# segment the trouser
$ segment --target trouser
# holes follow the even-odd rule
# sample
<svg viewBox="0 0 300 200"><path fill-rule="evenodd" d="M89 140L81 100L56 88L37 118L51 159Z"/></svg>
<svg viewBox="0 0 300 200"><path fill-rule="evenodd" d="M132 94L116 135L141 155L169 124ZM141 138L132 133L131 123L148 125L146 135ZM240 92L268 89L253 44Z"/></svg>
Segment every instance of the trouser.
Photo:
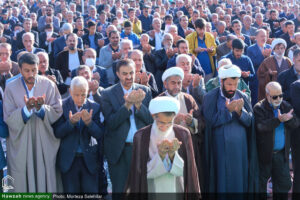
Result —
<svg viewBox="0 0 300 200"><path fill-rule="evenodd" d="M95 174L91 174L87 168L85 164L84 157L82 156L75 156L74 160L70 169L66 173L62 173L62 180L65 194L66 193L99 193L99 176L97 171Z"/></svg>
<svg viewBox="0 0 300 200"><path fill-rule="evenodd" d="M285 159L285 152L286 151L282 150L278 152L274 152L272 158L272 162L268 164L259 163L260 175L259 175L261 199L267 199L267 183L270 177L272 178L273 194L273 199L288 199L288 191L290 190L291 186L291 180L289 166L289 161Z"/></svg>
<svg viewBox="0 0 300 200"><path fill-rule="evenodd" d="M296 134L292 134L291 137L291 148L292 152L293 170L294 175L293 184L293 199L299 199L300 197L300 144L300 135L298 134L300 131L300 127L294 130L294 132Z"/></svg>
<svg viewBox="0 0 300 200"><path fill-rule="evenodd" d="M2 181L4 174L3 173L3 169L1 169L0 172L0 178ZM3 191L3 188L1 186L0 188L0 193L4 192ZM0 144L1 146L1 142L0 140Z"/></svg>
<svg viewBox="0 0 300 200"><path fill-rule="evenodd" d="M130 170L132 151L132 145L130 145L126 143L126 144L121 155L119 160L116 164L112 164L108 163L109 165L109 171L112 184L113 199L119 200L120 198L120 194L124 192L125 186L128 176Z"/></svg>

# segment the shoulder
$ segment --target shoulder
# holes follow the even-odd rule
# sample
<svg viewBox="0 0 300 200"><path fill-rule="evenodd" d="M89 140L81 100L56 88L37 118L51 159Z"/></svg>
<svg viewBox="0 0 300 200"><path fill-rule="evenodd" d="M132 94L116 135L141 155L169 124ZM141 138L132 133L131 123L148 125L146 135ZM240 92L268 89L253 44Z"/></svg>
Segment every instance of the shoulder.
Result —
<svg viewBox="0 0 300 200"><path fill-rule="evenodd" d="M205 100L209 102L211 101L209 100L216 98L220 90L220 87L216 87L218 88L215 88L207 93L204 97L204 101Z"/></svg>
<svg viewBox="0 0 300 200"><path fill-rule="evenodd" d="M181 136L181 138L185 139L191 137L190 135L190 131L186 128L182 126L175 124L173 126L174 133L175 132Z"/></svg>
<svg viewBox="0 0 300 200"><path fill-rule="evenodd" d="M208 39L213 39L214 41L214 36L210 33L209 32L205 32L205 37Z"/></svg>
<svg viewBox="0 0 300 200"><path fill-rule="evenodd" d="M140 84L136 84L135 82L135 87L142 89L146 92L151 92L150 88L146 86Z"/></svg>
<svg viewBox="0 0 300 200"><path fill-rule="evenodd" d="M291 68L286 70L282 72L278 75L278 80L288 78L289 75L291 70L293 70L293 67L291 67Z"/></svg>
<svg viewBox="0 0 300 200"><path fill-rule="evenodd" d="M41 84L45 85L45 84L52 87L53 88L55 88L56 84L52 81L44 76L38 75L37 74L36 82L37 80L37 84Z"/></svg>
<svg viewBox="0 0 300 200"><path fill-rule="evenodd" d="M187 93L183 93L185 98L186 99L191 102L195 102L194 97L191 95Z"/></svg>
<svg viewBox="0 0 300 200"><path fill-rule="evenodd" d="M254 105L253 110L256 112L262 109L263 109L266 99L264 99L258 102Z"/></svg>
<svg viewBox="0 0 300 200"><path fill-rule="evenodd" d="M100 109L100 105L94 101L89 99L87 99L88 103L89 103L91 108L93 109L94 113L98 112Z"/></svg>
<svg viewBox="0 0 300 200"><path fill-rule="evenodd" d="M298 89L299 91L300 87L300 80L298 80L296 81L291 84L291 88Z"/></svg>
<svg viewBox="0 0 300 200"><path fill-rule="evenodd" d="M190 34L186 36L186 40L190 40L195 39L197 33L195 32L194 32L190 33Z"/></svg>

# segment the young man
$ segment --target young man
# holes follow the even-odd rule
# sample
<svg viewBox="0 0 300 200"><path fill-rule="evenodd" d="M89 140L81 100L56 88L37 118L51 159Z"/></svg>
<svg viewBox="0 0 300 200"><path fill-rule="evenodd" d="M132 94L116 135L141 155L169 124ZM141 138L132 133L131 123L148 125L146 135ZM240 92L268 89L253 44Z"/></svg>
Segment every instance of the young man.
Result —
<svg viewBox="0 0 300 200"><path fill-rule="evenodd" d="M194 158L193 147L190 133L187 129L177 125L174 125L174 119L180 108L179 102L175 98L163 96L165 97L158 97L150 101L149 110L154 120L154 123L140 130L135 134L133 146L133 153L130 173L128 178L127 185L125 189L127 193L155 193L179 193L193 193L193 199L199 197L200 197L200 191L197 170ZM155 194L159 197L163 194ZM171 195L174 199L176 196Z"/></svg>

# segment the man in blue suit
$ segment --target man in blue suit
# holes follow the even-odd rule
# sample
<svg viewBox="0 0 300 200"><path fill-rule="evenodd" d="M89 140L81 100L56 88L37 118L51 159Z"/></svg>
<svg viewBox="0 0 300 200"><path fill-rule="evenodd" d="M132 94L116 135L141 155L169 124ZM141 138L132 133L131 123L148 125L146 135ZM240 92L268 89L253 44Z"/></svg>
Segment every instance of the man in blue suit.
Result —
<svg viewBox="0 0 300 200"><path fill-rule="evenodd" d="M53 42L54 53L54 57L56 60L57 55L62 51L63 51L66 46L66 38L68 34L73 33L73 29L72 25L68 23L64 23L64 25L62 27L64 35L58 38ZM81 49L85 49L83 47L83 42L81 38L79 36L78 39L78 43L77 48Z"/></svg>
<svg viewBox="0 0 300 200"><path fill-rule="evenodd" d="M153 120L149 111L148 106L151 99L151 91L149 87L137 84L134 83L135 77L135 64L131 59L127 59L118 61L116 69L116 73L120 81L120 82L102 91L100 101L105 119L106 123L106 133L104 137L104 152L108 161L110 176L112 184L113 199L119 199L114 193L123 193L125 185L130 168L132 151L133 139L135 132L141 128L151 124Z"/></svg>
<svg viewBox="0 0 300 200"><path fill-rule="evenodd" d="M71 82L70 92L71 96L63 102L63 114L59 120L54 125L54 133L56 137L61 139L61 142L57 160L59 168L62 174L62 180L65 193L99 193L99 148L97 142L99 140L103 137L104 129L100 122L100 105L86 98L89 88L87 80L83 77L75 77Z"/></svg>
<svg viewBox="0 0 300 200"><path fill-rule="evenodd" d="M254 44L249 47L248 46L247 53L248 57L250 58L253 64L255 72L255 75L252 84L250 85L251 92L252 106L253 104L254 106L258 99L258 80L256 74L259 67L264 60L266 58L270 56L271 54L271 46L268 44L266 44L267 38L267 32L263 29L259 29L256 33L256 44Z"/></svg>

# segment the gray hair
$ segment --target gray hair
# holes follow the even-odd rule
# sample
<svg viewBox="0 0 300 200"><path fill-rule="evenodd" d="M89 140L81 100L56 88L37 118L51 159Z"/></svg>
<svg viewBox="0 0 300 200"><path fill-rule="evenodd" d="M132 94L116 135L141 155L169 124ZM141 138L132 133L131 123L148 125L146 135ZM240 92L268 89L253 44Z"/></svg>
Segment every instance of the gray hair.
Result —
<svg viewBox="0 0 300 200"><path fill-rule="evenodd" d="M27 21L31 22L32 24L32 19L30 18L25 18L23 24Z"/></svg>
<svg viewBox="0 0 300 200"><path fill-rule="evenodd" d="M186 54L181 54L177 56L176 59L176 65L180 64L179 63L179 60L183 58L185 58L191 63L192 63L192 59L191 56L190 56Z"/></svg>
<svg viewBox="0 0 300 200"><path fill-rule="evenodd" d="M149 41L149 35L145 33L143 34L142 34L140 38L145 37L147 37Z"/></svg>
<svg viewBox="0 0 300 200"><path fill-rule="evenodd" d="M42 55L49 61L49 57L47 53L45 52L39 52L36 54L37 56Z"/></svg>
<svg viewBox="0 0 300 200"><path fill-rule="evenodd" d="M167 30L166 32L169 33L172 28L175 28L177 32L178 29L176 25L170 25Z"/></svg>
<svg viewBox="0 0 300 200"><path fill-rule="evenodd" d="M64 23L62 27L63 32L68 31L73 32L73 28L71 24L69 23Z"/></svg>
<svg viewBox="0 0 300 200"><path fill-rule="evenodd" d="M277 82L273 81L271 82L270 82L266 85L265 90L268 95L270 91L270 89L280 89L281 91L282 88L280 84Z"/></svg>
<svg viewBox="0 0 300 200"><path fill-rule="evenodd" d="M72 92L74 89L74 87L80 87L86 89L88 92L89 88L88 82L84 77L80 76L78 76L74 77L71 81L71 83L70 88Z"/></svg>
<svg viewBox="0 0 300 200"><path fill-rule="evenodd" d="M143 52L137 49L133 49L135 50L130 51L128 55L129 58L131 59L131 58L134 53L139 54L142 58L143 60Z"/></svg>
<svg viewBox="0 0 300 200"><path fill-rule="evenodd" d="M173 36L169 33L165 33L163 36L163 42L165 40L166 36L169 36L172 40L173 42Z"/></svg>
<svg viewBox="0 0 300 200"><path fill-rule="evenodd" d="M29 36L30 36L33 41L34 41L34 34L30 32L27 32L23 34L22 37L22 42L24 39L24 37Z"/></svg>
<svg viewBox="0 0 300 200"><path fill-rule="evenodd" d="M120 43L120 49L123 49L123 45L125 44L129 44L132 50L133 48L133 44L131 40L127 39L122 39Z"/></svg>

